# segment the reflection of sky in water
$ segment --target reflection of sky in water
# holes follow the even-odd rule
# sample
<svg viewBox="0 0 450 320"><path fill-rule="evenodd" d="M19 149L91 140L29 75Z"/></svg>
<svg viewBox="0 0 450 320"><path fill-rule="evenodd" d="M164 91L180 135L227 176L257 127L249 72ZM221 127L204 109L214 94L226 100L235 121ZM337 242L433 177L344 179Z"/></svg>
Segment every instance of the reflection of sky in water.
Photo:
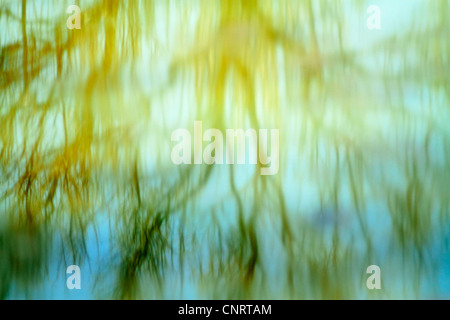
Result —
<svg viewBox="0 0 450 320"><path fill-rule="evenodd" d="M296 146L300 141L284 137L285 144L284 149L280 149L281 161L284 165L283 188L287 209L296 214L301 212L303 216L297 223L310 225L311 229L330 234L330 244L334 225L339 225L343 243L354 243L356 250L365 251L363 235L358 233L358 224L354 217L352 198L349 190L341 194L341 207L336 218L334 208L321 208L316 180L307 174L312 163L298 160L302 156ZM385 57L379 54L370 52L372 47L388 37L408 33L415 11L424 0L380 1L366 1L362 11L358 13L347 3L349 13L345 32L349 35L344 46L356 52L364 51L359 61L372 71L382 70ZM49 273L57 276L51 277L36 289L38 297L70 299L93 298L91 287L95 287L101 293L111 291L116 273L107 268L111 252L108 221L105 214L100 216L96 233L91 227L87 232L87 249L90 259L82 264L82 291L70 291L66 289L64 267L59 262L52 265ZM171 130L183 122L192 133L193 114L188 111L193 107L186 101L193 101L192 91L185 88L190 85L179 82L171 90L173 94L157 102L160 108L152 108L152 117L165 120L160 122L153 121L147 137L142 143L143 157L148 159L147 170L154 171L157 164L157 154L170 154L170 144L161 142L161 136L166 136L169 142ZM408 288L400 288L405 282L399 275L408 279L407 268L398 261L385 261L385 256L391 249L387 239L391 222L388 215L378 214L388 210L385 203L369 192L366 206L369 231L372 237L376 254L386 265L381 264L383 286L408 298ZM168 25L165 14L157 14L156 19L161 21L156 28L157 39L144 40L142 58L138 63L139 90L150 93L160 90L168 81L169 64L172 57L165 55L165 49L175 45L167 40L178 31ZM236 203L229 195L229 167L223 166L213 172L213 176L201 192L191 210L200 214L193 216L189 224L196 227L199 237L208 232L208 226L212 218L206 214L217 205L217 198L224 198L220 205L222 211L221 222L225 229L234 227L236 217L225 213L237 211ZM437 276L440 286L436 292L426 286L426 279L422 279L423 297L448 297L450 293L450 256L447 244L445 253L441 251L441 237L437 236L430 245L430 254L438 256ZM274 284L274 292L283 290L282 284L276 284L278 274L283 271L279 261L285 260L280 241L275 234L268 232L261 247L267 251L260 253ZM390 126L395 125L395 121L381 111L371 111L372 102L360 98L361 108L367 108L367 112L373 113L375 131L368 130L366 139L368 148L374 148L374 155L378 156L385 146L378 146L381 133L389 141ZM168 272L165 279L165 286L181 293L177 298L204 298L198 291L194 280L187 275L183 283L179 283L179 278ZM369 163L371 176L374 181L382 180L377 174L382 165L384 172L389 171L386 166L392 165L390 182L401 185L403 181L396 163L380 157ZM378 31L367 31L365 8L372 3L381 7L382 29ZM420 109L421 98L417 89L413 85L404 87L404 103L412 110ZM254 167L236 166L236 186L242 186L249 182ZM380 93L379 102L388 102L382 82L374 76L370 91ZM329 116L335 121L339 116L327 105L335 102L329 101L322 108L324 122ZM293 112L285 124L287 130L296 130L296 120L301 114ZM432 154L435 162L439 164L439 156L443 157L442 149L434 148ZM156 170L167 173L173 170L173 165L169 162ZM262 228L273 228L273 220L261 223ZM136 88L124 85L124 91L131 95ZM414 134L421 136L426 133L420 126ZM396 132L400 139L408 140L408 131L401 138L401 132ZM279 82L279 92L286 91L285 84ZM152 152L148 145L159 147L159 152ZM392 71L397 68L395 59L390 66ZM194 28L196 11L192 19L192 26L185 26ZM304 173L300 187L299 172ZM288 101L282 97L282 105L288 105ZM13 289L11 295L21 297ZM181 268L175 261L174 270ZM367 295L362 287L361 296ZM375 132L375 136L370 136L370 132ZM450 241L448 233L445 241ZM281 65L284 59L278 58ZM176 16L168 18L176 20Z"/></svg>

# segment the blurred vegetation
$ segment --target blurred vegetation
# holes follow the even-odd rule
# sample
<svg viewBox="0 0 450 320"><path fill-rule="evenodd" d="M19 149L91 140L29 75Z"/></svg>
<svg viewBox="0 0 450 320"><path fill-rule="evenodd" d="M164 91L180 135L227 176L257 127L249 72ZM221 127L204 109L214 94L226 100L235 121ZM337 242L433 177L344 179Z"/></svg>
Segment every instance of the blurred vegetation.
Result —
<svg viewBox="0 0 450 320"><path fill-rule="evenodd" d="M419 1L404 27L375 38L365 27L365 4L357 0L215 1L109 0L73 1L82 8L81 30L66 29L68 0L2 1L0 8L0 298L39 297L43 288L55 278L54 267L62 273L69 264L88 265L93 275L87 288L94 298L175 298L260 299L448 298L450 293L449 209L450 153L450 79L449 0ZM171 132L178 127L191 128L194 120L202 120L205 128L281 128L280 171L277 176L260 176L258 168L243 166L175 166L170 162ZM368 291L365 285L367 265L378 264L382 271L382 291Z"/></svg>

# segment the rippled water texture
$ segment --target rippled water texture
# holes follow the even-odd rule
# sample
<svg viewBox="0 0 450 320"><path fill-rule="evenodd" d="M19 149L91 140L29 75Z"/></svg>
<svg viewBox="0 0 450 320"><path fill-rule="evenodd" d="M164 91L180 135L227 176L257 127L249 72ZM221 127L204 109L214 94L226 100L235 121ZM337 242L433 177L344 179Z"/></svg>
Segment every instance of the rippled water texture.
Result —
<svg viewBox="0 0 450 320"><path fill-rule="evenodd" d="M275 1L253 0L208 0L76 1L81 9L81 30L66 27L68 0L0 0L0 299L28 298L289 299L383 299L450 298L450 37L450 1L446 0L293 0ZM174 165L171 158L173 131L182 127L193 133L195 120L202 121L203 129L279 129L279 171L275 175L260 175L261 164ZM66 267L77 264L81 270L81 290L68 290ZM368 290L366 268L376 264L381 270L381 290ZM373 4L381 8L381 29L368 30L366 8Z"/></svg>

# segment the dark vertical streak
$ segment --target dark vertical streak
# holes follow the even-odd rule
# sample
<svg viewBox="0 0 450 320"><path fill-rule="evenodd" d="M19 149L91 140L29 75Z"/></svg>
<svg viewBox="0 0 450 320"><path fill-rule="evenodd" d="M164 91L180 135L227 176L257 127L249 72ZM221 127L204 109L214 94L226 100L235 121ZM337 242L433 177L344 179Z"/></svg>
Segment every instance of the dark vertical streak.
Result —
<svg viewBox="0 0 450 320"><path fill-rule="evenodd" d="M55 38L56 48L55 52L56 54L57 73L57 77L60 78L62 73L62 61L63 51L61 37L61 33L60 29L56 28Z"/></svg>

